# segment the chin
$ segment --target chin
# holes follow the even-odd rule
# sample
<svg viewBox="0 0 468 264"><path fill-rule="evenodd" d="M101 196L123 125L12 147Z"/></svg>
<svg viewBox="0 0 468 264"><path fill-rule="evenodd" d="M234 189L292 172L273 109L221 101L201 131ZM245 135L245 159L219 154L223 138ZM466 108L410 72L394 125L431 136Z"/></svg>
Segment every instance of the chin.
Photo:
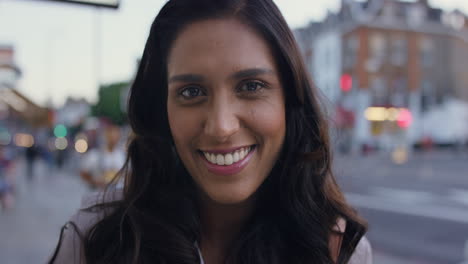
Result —
<svg viewBox="0 0 468 264"><path fill-rule="evenodd" d="M246 189L237 190L237 191L232 188L227 189L221 188L217 188L217 189L210 192L205 192L209 199L218 204L225 205L234 205L243 203L249 200L249 199L252 195L255 192L251 192L244 190Z"/></svg>

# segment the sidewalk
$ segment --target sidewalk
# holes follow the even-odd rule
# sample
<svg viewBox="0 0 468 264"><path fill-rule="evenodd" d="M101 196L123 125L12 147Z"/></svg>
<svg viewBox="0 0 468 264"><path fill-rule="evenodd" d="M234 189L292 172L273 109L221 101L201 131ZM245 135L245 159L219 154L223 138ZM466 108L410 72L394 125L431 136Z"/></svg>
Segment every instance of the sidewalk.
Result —
<svg viewBox="0 0 468 264"><path fill-rule="evenodd" d="M26 182L24 161L19 160L15 171L16 175L16 204L15 208L0 212L0 232L1 236L0 243L0 262L4 264L22 264L45 263L47 259L55 247L59 237L60 228L68 219L78 207L82 196L87 190L80 180L78 174L65 171L54 171L51 173L44 163L40 162L36 163L33 182Z"/></svg>

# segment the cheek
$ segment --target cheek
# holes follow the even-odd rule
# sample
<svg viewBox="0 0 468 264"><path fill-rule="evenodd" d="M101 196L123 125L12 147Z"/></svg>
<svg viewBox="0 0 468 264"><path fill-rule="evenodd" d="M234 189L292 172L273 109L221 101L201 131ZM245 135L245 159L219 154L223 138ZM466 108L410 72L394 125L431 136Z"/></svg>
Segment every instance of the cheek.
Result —
<svg viewBox="0 0 468 264"><path fill-rule="evenodd" d="M274 104L266 104L258 105L250 109L251 122L251 126L260 136L282 140L284 136L285 132L285 111L283 103L278 103Z"/></svg>
<svg viewBox="0 0 468 264"><path fill-rule="evenodd" d="M168 104L168 117L171 133L178 149L183 146L189 142L191 138L194 138L197 132L197 124L196 115L194 115L193 111L187 111L179 107Z"/></svg>

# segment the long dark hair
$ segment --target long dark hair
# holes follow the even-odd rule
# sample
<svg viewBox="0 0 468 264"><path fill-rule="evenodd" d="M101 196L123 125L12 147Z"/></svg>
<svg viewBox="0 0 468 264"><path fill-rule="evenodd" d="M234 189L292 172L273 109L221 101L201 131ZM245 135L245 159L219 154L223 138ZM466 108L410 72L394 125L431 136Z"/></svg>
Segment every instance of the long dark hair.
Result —
<svg viewBox="0 0 468 264"><path fill-rule="evenodd" d="M126 180L122 200L100 205L113 208L112 212L99 221L84 235L83 243L86 263L200 263L195 242L200 240L200 219L195 197L195 184L179 159L175 149L168 122L167 105L167 58L172 43L183 28L193 22L206 19L234 18L251 27L269 43L277 61L286 97L286 135L281 154L272 171L258 191L256 210L245 225L227 253L225 263L270 263L333 263L328 244L333 225L339 217L344 218L347 223L338 263L346 263L366 230L365 224L347 204L332 175L330 146L327 121L321 109L318 93L309 79L292 33L273 0L170 0L162 8L152 25L140 65L131 90L128 112L133 134L129 143L127 163L120 175Z"/></svg>

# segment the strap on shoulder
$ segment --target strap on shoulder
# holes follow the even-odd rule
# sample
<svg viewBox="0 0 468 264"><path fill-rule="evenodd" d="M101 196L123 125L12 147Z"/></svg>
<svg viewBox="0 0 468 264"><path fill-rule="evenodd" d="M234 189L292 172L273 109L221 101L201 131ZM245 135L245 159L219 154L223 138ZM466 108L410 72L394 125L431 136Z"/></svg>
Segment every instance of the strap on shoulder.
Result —
<svg viewBox="0 0 468 264"><path fill-rule="evenodd" d="M346 226L346 220L340 217L339 219L338 217L336 224L333 228L332 232L329 239L329 248L332 259L335 263L337 261L339 256L343 238L345 232Z"/></svg>
<svg viewBox="0 0 468 264"><path fill-rule="evenodd" d="M71 226L81 239L81 235L78 228L74 222L70 221L69 221L63 225L60 232L59 239L53 254L50 259L49 258L48 264L54 264L57 257L61 247L63 240L64 231L70 227Z"/></svg>

